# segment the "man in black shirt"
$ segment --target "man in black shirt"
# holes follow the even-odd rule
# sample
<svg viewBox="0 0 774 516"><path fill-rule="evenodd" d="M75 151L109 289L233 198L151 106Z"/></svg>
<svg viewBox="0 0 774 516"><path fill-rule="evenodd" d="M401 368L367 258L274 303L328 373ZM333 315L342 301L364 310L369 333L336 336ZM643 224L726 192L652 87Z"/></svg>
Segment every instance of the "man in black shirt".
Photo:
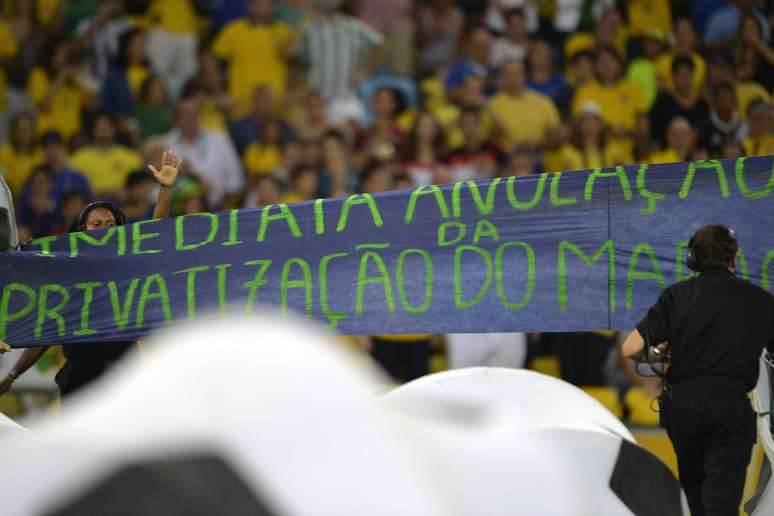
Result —
<svg viewBox="0 0 774 516"><path fill-rule="evenodd" d="M667 288L622 346L626 357L638 359L654 349L670 357L662 394L659 399L662 422L674 446L678 461L679 477L693 515L713 514L736 515L742 495L746 470L756 432L755 415L746 394L756 386L759 370L759 359L764 348L774 352L774 297L764 290L734 276L738 247L734 232L721 225L708 225L696 231L689 244L689 264L700 275Z"/></svg>

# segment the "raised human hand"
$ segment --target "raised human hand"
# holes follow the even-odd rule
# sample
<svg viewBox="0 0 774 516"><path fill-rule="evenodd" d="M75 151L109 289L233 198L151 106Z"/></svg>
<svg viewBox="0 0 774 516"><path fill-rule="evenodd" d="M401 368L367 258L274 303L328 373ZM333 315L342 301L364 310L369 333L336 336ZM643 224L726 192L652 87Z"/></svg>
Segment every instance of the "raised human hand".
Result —
<svg viewBox="0 0 774 516"><path fill-rule="evenodd" d="M157 169L152 165L149 164L148 167L156 178L159 183L163 186L171 187L175 182L177 178L182 159L174 150L165 150L162 155L162 161L161 168Z"/></svg>

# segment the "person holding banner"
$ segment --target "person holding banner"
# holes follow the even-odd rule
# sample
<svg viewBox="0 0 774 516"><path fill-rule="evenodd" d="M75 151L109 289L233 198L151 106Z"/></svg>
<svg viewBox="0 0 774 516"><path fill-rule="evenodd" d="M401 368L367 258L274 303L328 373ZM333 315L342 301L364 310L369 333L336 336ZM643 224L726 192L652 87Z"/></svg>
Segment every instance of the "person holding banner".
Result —
<svg viewBox="0 0 774 516"><path fill-rule="evenodd" d="M76 345L65 346L64 352L66 363L55 377L63 398L69 395L100 376L137 344L133 342L118 343L113 342L104 344ZM118 206L106 201L98 201L84 207L69 227L71 232L96 230L126 224L126 216ZM161 168L157 169L152 165L147 165L161 186L159 191L153 217L162 218L168 215L172 198L172 188L176 180L182 159L172 150L163 152ZM0 383L0 395L8 391L15 380L32 366L47 350L48 346L26 348L14 366ZM7 343L0 341L0 352L10 351L10 347Z"/></svg>
<svg viewBox="0 0 774 516"><path fill-rule="evenodd" d="M759 372L759 359L764 348L774 352L774 296L758 286L735 276L738 243L734 232L725 226L714 224L699 229L690 240L687 261L688 267L699 272L698 276L676 284L666 289L623 344L623 354L638 361L646 357L651 361L669 362L665 374L658 373L664 384L659 399L661 424L667 431L677 455L679 478L693 515L713 514L736 515L742 497L746 471L756 434L756 418L747 395L756 385Z"/></svg>

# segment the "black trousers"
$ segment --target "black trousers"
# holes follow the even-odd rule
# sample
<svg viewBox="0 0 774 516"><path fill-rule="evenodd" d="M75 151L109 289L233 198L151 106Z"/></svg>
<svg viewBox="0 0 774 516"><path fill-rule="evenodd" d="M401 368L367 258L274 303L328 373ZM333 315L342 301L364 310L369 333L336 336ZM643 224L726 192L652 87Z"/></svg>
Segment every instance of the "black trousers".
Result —
<svg viewBox="0 0 774 516"><path fill-rule="evenodd" d="M425 340L405 342L384 340L372 336L372 347L371 352L372 356L395 380L407 382L428 374L429 362L432 350L431 340Z"/></svg>
<svg viewBox="0 0 774 516"><path fill-rule="evenodd" d="M683 388L676 388L673 396L661 403L662 421L673 444L677 457L680 483L684 490L693 516L737 516L742 496L746 473L756 435L755 415L743 386L739 385L694 385Z"/></svg>

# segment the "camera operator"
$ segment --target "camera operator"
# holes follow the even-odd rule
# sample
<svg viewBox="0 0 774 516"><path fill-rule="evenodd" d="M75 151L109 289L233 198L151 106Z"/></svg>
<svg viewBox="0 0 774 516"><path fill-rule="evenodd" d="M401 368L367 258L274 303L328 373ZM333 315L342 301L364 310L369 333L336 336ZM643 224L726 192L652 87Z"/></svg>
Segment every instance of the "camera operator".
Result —
<svg viewBox="0 0 774 516"><path fill-rule="evenodd" d="M715 224L703 227L694 234L689 243L687 263L690 268L699 272L698 276L671 286L666 289L623 344L623 355L636 360L646 358L670 362L663 379L663 389L659 399L661 425L666 429L677 455L680 482L685 492L693 515L737 515L744 487L745 475L756 433L755 415L747 395L756 385L759 372L759 359L764 348L774 352L774 297L764 290L735 276L738 243L734 231L724 226Z"/></svg>

